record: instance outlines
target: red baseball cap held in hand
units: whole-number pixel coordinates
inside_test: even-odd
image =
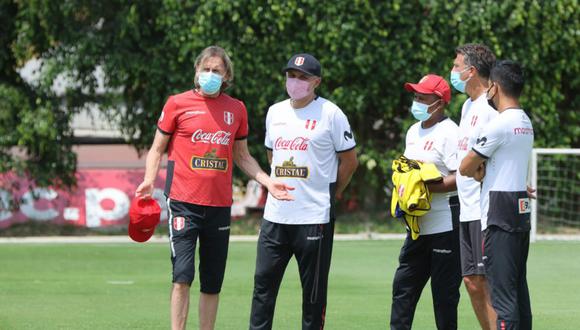
[[[129,222],[128,232],[131,239],[137,242],[144,242],[150,239],[154,233],[156,227],[160,221],[161,208],[155,199],[149,198],[145,199],[139,198],[134,198],[130,205],[129,214],[130,221]]]
[[[407,91],[412,92],[423,94],[434,94],[440,97],[444,102],[449,103],[451,99],[451,90],[449,85],[445,79],[440,76],[433,74],[428,74],[422,78],[419,82],[415,84],[411,83],[405,83],[404,87]]]

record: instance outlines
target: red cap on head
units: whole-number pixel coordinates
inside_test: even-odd
[[[438,96],[442,99],[447,103],[449,103],[451,99],[451,90],[446,80],[440,76],[433,74],[428,74],[422,78],[419,82],[415,84],[411,83],[405,83],[404,87],[407,91],[419,93],[424,94],[434,94]]]
[[[150,239],[153,235],[156,227],[160,221],[161,208],[155,199],[149,198],[147,199],[135,198],[131,203],[129,211],[129,216],[130,220],[128,229],[129,235],[135,242],[144,242]]]

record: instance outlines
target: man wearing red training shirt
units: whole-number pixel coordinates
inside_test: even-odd
[[[249,153],[247,145],[248,125],[246,108],[242,102],[222,92],[233,81],[233,67],[227,53],[220,47],[212,46],[203,50],[196,60],[195,89],[171,96],[167,101],[158,122],[158,129],[147,157],[145,179],[136,190],[136,196],[142,198],[150,197],[153,189],[153,183],[158,171],[161,157],[167,146],[169,155],[165,190],[169,213],[169,227],[171,254],[173,269],[173,287],[171,297],[171,311],[172,329],[185,329],[189,306],[189,290],[194,277],[195,265],[194,259],[196,243],[199,236],[200,276],[199,329],[214,329],[219,296],[224,276],[229,241],[230,211],[232,200],[232,161],[236,163],[245,173],[267,187],[273,197],[283,200],[291,200],[292,196],[287,192],[293,188],[270,178]]]

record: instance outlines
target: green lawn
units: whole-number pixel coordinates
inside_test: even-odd
[[[162,244],[1,244],[0,249],[0,329],[167,329],[169,325],[169,310],[170,266],[168,245]],[[400,241],[355,241],[351,242],[335,242],[328,300],[327,329],[386,329],[388,323],[392,277],[397,263]],[[531,246],[528,274],[534,317],[534,329],[578,329],[580,322],[580,242],[539,242]],[[218,315],[217,329],[247,329],[253,282],[255,255],[255,243],[231,243],[228,267]],[[274,324],[274,329],[300,329],[301,292],[295,262],[291,262],[279,295]],[[414,329],[434,329],[429,287],[425,289],[415,317]],[[459,329],[478,329],[466,292],[462,291],[459,313]],[[189,328],[197,329],[197,292],[199,287],[197,279],[194,283]]]

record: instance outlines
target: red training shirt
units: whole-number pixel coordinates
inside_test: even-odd
[[[158,128],[161,133],[171,136],[168,151],[168,160],[167,177],[165,192],[171,199],[199,205],[225,207],[232,205],[232,183],[233,147],[236,140],[246,139],[248,131],[247,111],[243,102],[222,93],[216,98],[205,97],[195,91],[191,90],[180,94],[170,96],[165,105],[158,122]]]

